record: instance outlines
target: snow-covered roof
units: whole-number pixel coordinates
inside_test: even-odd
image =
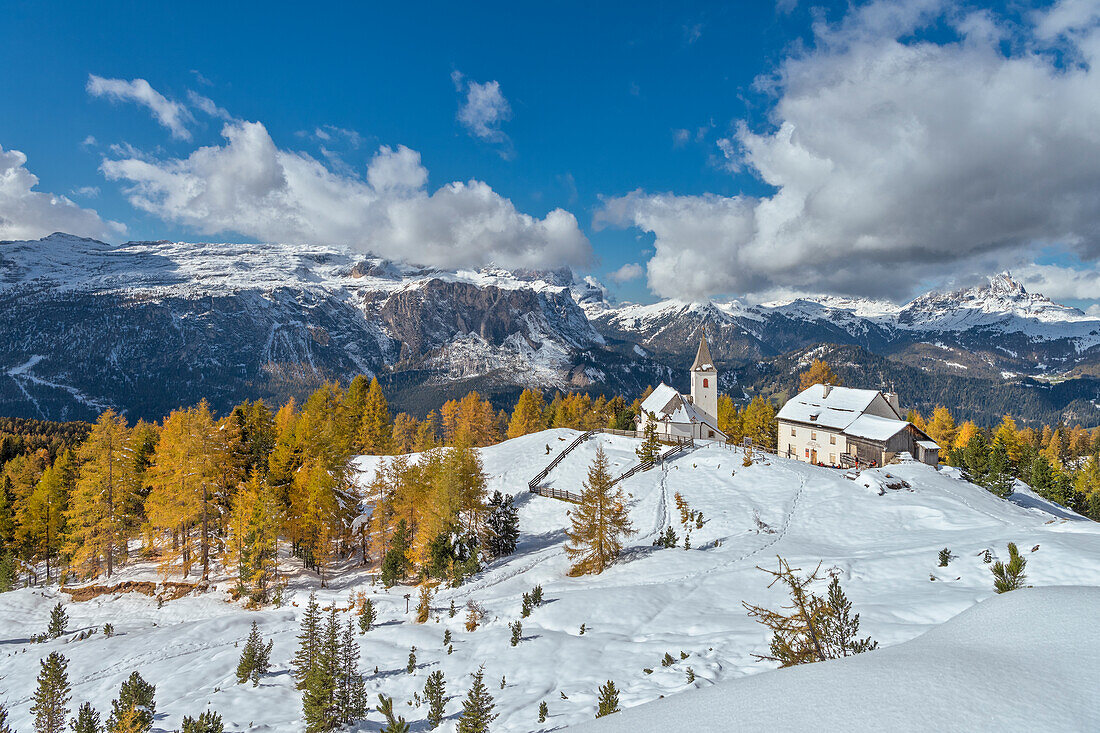
[[[880,393],[875,390],[858,389],[843,387],[830,387],[826,395],[826,385],[813,385],[789,400],[779,411],[777,419],[818,425],[839,430],[843,430],[853,423],[869,406]]]
[[[659,415],[668,409],[672,409],[672,403],[680,396],[679,392],[672,387],[662,382],[653,391],[641,404],[641,409],[645,412]]]
[[[862,414],[842,431],[845,435],[877,441],[885,441],[909,427],[908,421],[880,417],[874,415]]]
[[[917,445],[927,450],[940,450],[938,444],[931,440],[916,440]]]
[[[716,419],[694,405],[691,401],[667,384],[661,383],[642,403],[641,408],[644,413],[653,413],[657,419],[674,423],[704,423],[714,430],[724,435],[717,426]]]

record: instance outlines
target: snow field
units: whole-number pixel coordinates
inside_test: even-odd
[[[777,553],[802,569],[834,568],[862,621],[862,630],[887,647],[908,641],[993,595],[991,572],[980,556],[985,549],[1005,558],[1007,541],[1016,541],[1028,561],[1028,582],[1033,585],[1100,585],[1100,526],[1020,491],[1020,505],[999,499],[947,472],[912,463],[864,472],[860,482],[846,481],[841,472],[769,456],[745,469],[742,452],[718,446],[700,447],[623,483],[637,534],[627,540],[621,561],[601,575],[569,579],[563,545],[571,504],[528,494],[527,482],[578,434],[563,428],[526,436],[481,451],[490,489],[515,494],[522,532],[516,554],[494,563],[460,589],[441,588],[433,600],[433,620],[418,626],[405,611],[404,593],[415,610],[417,588],[372,586],[365,570],[345,569],[317,594],[322,606],[347,607],[349,596],[362,590],[377,603],[380,625],[360,639],[369,695],[393,695],[397,711],[422,731],[427,708],[407,705],[432,670],[442,669],[447,677],[448,717],[440,730],[452,731],[472,674],[483,663],[498,715],[493,731],[551,730],[591,720],[599,684],[614,679],[624,708],[751,675],[759,686],[788,672],[756,676],[770,668],[751,657],[767,648],[767,631],[747,616],[740,602],[778,606],[785,598],[755,566],[774,567]],[[225,580],[217,590],[157,606],[156,599],[130,594],[66,604],[72,634],[111,621],[118,637],[30,644],[29,637],[45,628],[51,606],[65,597],[53,589],[26,589],[0,595],[0,698],[11,708],[16,729],[31,730],[30,705],[40,658],[56,649],[69,657],[74,707],[85,699],[104,712],[125,677],[136,667],[157,689],[157,729],[174,730],[183,715],[196,715],[208,706],[222,714],[228,730],[300,731],[300,697],[289,674],[300,614],[316,579],[299,570],[292,578],[286,607],[252,612],[225,601]],[[547,485],[579,491],[598,444],[604,446],[616,474],[636,464],[637,439],[599,434],[576,449],[546,478]],[[234,670],[252,619],[275,641],[272,672],[256,687],[235,684]],[[544,604],[523,621],[523,643],[511,648],[509,622],[520,618],[520,596],[537,584],[544,586]],[[704,518],[704,526],[691,532],[692,550],[686,551],[673,495],[678,491]],[[489,612],[485,624],[474,633],[464,631],[466,601],[480,602]],[[670,523],[681,539],[679,548],[658,550],[651,542]],[[361,486],[366,486],[381,458],[357,458]],[[909,482],[911,489],[879,491],[887,473]],[[945,568],[937,567],[937,553],[946,546],[958,557]],[[405,674],[410,646],[417,646],[417,671]],[[442,641],[445,628],[452,630],[454,654],[448,655]],[[539,725],[537,706],[545,699],[551,718]],[[381,717],[373,713],[360,730],[377,730]],[[119,579],[132,579],[150,568],[128,569]],[[671,667],[660,666],[666,651],[677,660]],[[452,599],[460,611],[453,619],[445,612]],[[691,685],[685,680],[688,665],[698,677]],[[754,511],[769,529],[757,527]]]

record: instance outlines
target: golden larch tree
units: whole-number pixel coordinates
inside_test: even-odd
[[[608,459],[600,445],[583,486],[580,503],[571,513],[572,526],[567,532],[566,552],[572,563],[569,575],[599,574],[611,564],[620,553],[623,538],[634,534],[622,490],[613,486]]]

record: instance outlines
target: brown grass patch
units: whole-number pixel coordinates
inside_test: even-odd
[[[197,585],[192,583],[172,582],[156,583],[149,581],[125,581],[111,586],[95,585],[61,588],[62,592],[70,595],[73,602],[83,602],[100,596],[134,592],[149,596],[156,596],[158,587],[164,589],[160,596],[167,600],[175,600],[189,594]]]

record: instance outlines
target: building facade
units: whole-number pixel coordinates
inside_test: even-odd
[[[921,430],[902,418],[896,394],[818,384],[808,388],[787,402],[777,415],[779,455],[821,465],[843,467],[860,465],[879,466],[886,464],[902,453],[908,453],[915,459],[930,465],[937,465],[939,447]]]

